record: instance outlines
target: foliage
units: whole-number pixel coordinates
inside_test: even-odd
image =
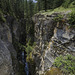
[[[63,18],[63,16],[62,15],[58,15],[58,16],[54,18],[54,21],[58,22],[62,20]]]
[[[33,48],[29,45],[27,45],[26,50],[27,55],[28,55],[32,52]]]
[[[23,45],[17,41],[13,41],[15,42],[13,44],[17,51],[17,52],[20,51],[26,51],[28,57],[29,55],[32,51],[33,50],[33,46],[31,46],[31,44],[30,39],[27,44],[26,45],[26,46]]]
[[[65,0],[65,1],[62,6],[66,8],[69,6],[70,2],[70,0]]]
[[[74,74],[75,75],[75,57],[71,55],[69,55],[63,56],[61,55],[55,59],[54,66],[61,69],[66,75],[70,74],[73,75]]]
[[[71,25],[75,25],[75,12],[73,12],[68,15],[70,15],[69,18],[69,22]]]
[[[74,2],[74,0],[36,0],[38,1],[37,4],[38,9],[39,7],[38,11],[42,10],[46,10],[45,11],[49,9],[53,9],[61,6],[65,8],[68,8],[72,2]],[[74,5],[74,3],[72,4]]]
[[[64,3],[64,0],[54,0],[53,4],[54,2],[53,7],[54,8],[56,8],[60,6]]]
[[[29,64],[30,68],[34,75],[35,75],[36,69],[36,65],[34,60],[32,56],[32,52],[27,56],[26,60]]]
[[[32,55],[32,51],[27,57],[26,60],[27,62],[32,63],[34,62]]]
[[[68,8],[69,6],[74,0],[64,0],[64,3],[61,5],[65,8]]]
[[[71,4],[70,2],[69,8],[71,8],[75,7],[75,2],[74,0]]]
[[[31,40],[29,40],[26,47],[26,50],[25,50],[27,54],[27,56],[32,52],[33,48],[31,45]]]

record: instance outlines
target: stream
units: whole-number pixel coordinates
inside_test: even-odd
[[[27,64],[25,57],[26,59],[26,55],[24,58],[24,51],[22,51],[22,62],[24,63],[25,67],[25,71],[26,75],[29,75],[29,73],[28,62]]]

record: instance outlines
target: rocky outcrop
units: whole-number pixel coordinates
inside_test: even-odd
[[[47,69],[47,68],[52,66],[52,64],[54,61],[54,59],[60,55],[65,55],[70,54],[75,55],[75,30],[73,29],[69,29],[67,25],[63,25],[62,28],[59,28],[57,25],[54,30],[54,34],[51,39],[51,41],[50,41],[46,51],[45,50],[45,54],[44,59],[47,60],[48,60],[49,58],[50,62],[49,64],[46,60],[44,63],[45,65],[45,69]],[[61,24],[62,23],[58,24],[61,25]],[[51,64],[50,65],[50,63],[51,63]]]
[[[34,15],[33,20],[35,24],[35,41],[37,45],[36,46],[33,52],[33,57],[35,62],[36,68],[35,67],[36,71],[36,75],[40,75],[41,74],[45,71],[47,70],[53,65],[54,59],[60,55],[65,55],[70,54],[75,55],[75,29],[73,28],[69,28],[69,23],[68,25],[67,17],[65,13],[54,13],[51,15],[45,15],[47,16],[40,14],[38,14]],[[54,20],[55,16],[56,18],[58,14],[62,14],[63,16],[63,18],[59,21],[57,22]]]

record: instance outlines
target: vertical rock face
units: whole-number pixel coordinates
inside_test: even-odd
[[[33,57],[36,64],[36,75],[40,75],[41,74],[46,70],[47,70],[53,65],[54,59],[60,55],[64,55],[69,54],[75,55],[75,29],[73,28],[69,28],[68,26],[69,24],[67,22],[67,17],[66,19],[63,13],[64,18],[62,18],[66,21],[61,20],[60,22],[56,22],[52,19],[58,15],[56,14],[60,14],[58,13],[54,13],[52,15],[48,15],[46,16],[40,14],[38,15],[34,15],[33,20],[35,24],[35,41],[37,45],[36,46],[34,51],[33,52]]]
[[[11,35],[9,27],[5,24],[0,24],[0,75],[11,75],[9,74],[14,75],[12,63],[11,53],[10,52],[11,48],[9,49],[8,49],[11,42],[12,44],[12,35]],[[12,45],[11,44],[11,46],[12,46]],[[14,49],[14,51],[15,51],[15,50]]]
[[[12,60],[11,57],[10,52],[5,44],[1,39],[0,42],[0,75],[14,75],[12,64]]]
[[[0,23],[0,75],[17,75],[17,63],[18,65],[17,60],[17,55],[16,51],[13,46],[12,41],[12,34],[11,29],[9,25],[11,24],[9,23]],[[14,32],[17,37],[17,33],[16,35],[17,31],[16,33],[17,29],[14,29]],[[15,24],[14,22],[13,24]],[[16,38],[16,37],[15,36],[15,38]]]
[[[51,41],[50,41],[46,51],[45,52],[45,57],[44,55],[45,60],[44,65],[45,63],[45,69],[47,69],[47,68],[52,66],[52,64],[54,61],[53,60],[60,55],[65,55],[70,54],[75,55],[75,30],[73,29],[67,29],[69,28],[65,25],[63,25],[63,26],[60,30],[60,28],[56,26],[54,30],[54,34],[51,39]],[[51,64],[46,61],[48,59],[49,59],[51,63]]]
[[[7,24],[3,23],[4,24],[0,24],[0,39],[4,40],[2,41],[7,41],[12,43],[12,37],[9,27],[8,28]]]
[[[45,43],[45,42],[49,42],[51,37],[52,37],[55,24],[54,26],[54,24],[53,17],[49,18],[51,17],[46,17],[43,15],[35,15],[34,21],[35,23],[35,40],[39,45],[40,42]]]

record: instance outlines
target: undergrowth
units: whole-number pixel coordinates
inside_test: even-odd
[[[70,75],[68,74],[72,75],[75,75],[75,57],[71,55],[69,55],[63,56],[61,55],[55,59],[54,66],[61,69],[65,75]]]
[[[70,26],[68,27],[72,28],[70,27],[75,28],[75,12],[72,12],[68,14],[69,16],[68,23],[69,21]]]

